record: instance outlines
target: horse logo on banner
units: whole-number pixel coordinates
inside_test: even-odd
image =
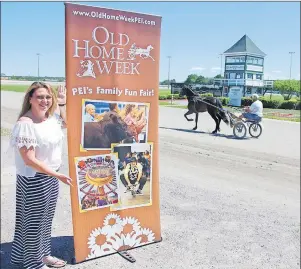
[[[94,71],[94,63],[91,62],[91,60],[82,60],[80,63],[81,65],[80,69],[76,75],[79,77],[91,77],[96,78]]]
[[[143,59],[151,58],[154,62],[155,61],[151,55],[150,54],[151,50],[155,49],[151,46],[153,45],[148,45],[146,49],[140,48],[135,46],[137,45],[134,42],[128,52],[129,58],[130,60],[134,60],[136,56],[137,55],[138,55]]]

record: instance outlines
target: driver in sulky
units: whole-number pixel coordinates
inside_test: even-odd
[[[263,115],[263,103],[259,100],[259,96],[257,94],[253,94],[252,97],[251,96],[253,102],[252,102],[251,106],[248,106],[244,108],[245,112],[240,115],[239,118],[239,119],[243,119],[244,118],[248,120],[252,120],[259,121],[262,119]]]
[[[136,194],[138,194],[142,195],[142,191],[144,186],[146,182],[146,177],[142,176],[143,174],[142,172],[143,168],[141,164],[137,162],[137,161],[136,157],[132,157],[131,160],[122,171],[123,172],[120,176],[120,179],[125,187],[126,187],[128,191],[135,187],[135,186],[139,185],[139,187],[136,192]]]

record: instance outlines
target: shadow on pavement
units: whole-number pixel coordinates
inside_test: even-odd
[[[233,135],[217,134],[213,134],[209,132],[205,132],[194,130],[185,129],[177,128],[160,127],[159,127],[160,129],[173,130],[183,132],[190,133],[207,134],[212,136],[224,138],[228,139],[237,140],[248,140],[251,138],[247,137],[246,137],[242,139],[237,138]]]
[[[190,133],[195,133],[204,134],[208,134],[210,133],[194,130],[184,129],[178,128],[174,128],[162,127],[158,127],[161,129],[173,130],[178,131]]]
[[[70,265],[74,256],[74,245],[73,236],[62,236],[60,237],[52,237],[51,244],[52,242],[52,251],[51,255],[61,258],[65,260],[69,263]],[[1,252],[0,250],[1,258],[1,268],[6,269],[22,268],[22,266],[14,265],[10,264],[10,256],[11,252],[12,242],[8,242],[10,243],[3,243],[0,245],[1,247]]]

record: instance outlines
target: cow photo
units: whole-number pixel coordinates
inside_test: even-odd
[[[146,143],[147,141],[148,130],[149,104],[145,103],[117,102],[111,101],[89,100],[84,100],[82,110],[82,146],[84,150],[110,150],[112,144],[119,144]]]

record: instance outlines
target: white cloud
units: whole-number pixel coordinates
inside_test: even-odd
[[[192,71],[202,71],[207,69],[203,67],[202,67],[193,67],[189,70]]]
[[[271,72],[276,73],[281,73],[283,71],[278,70],[274,70]]]

